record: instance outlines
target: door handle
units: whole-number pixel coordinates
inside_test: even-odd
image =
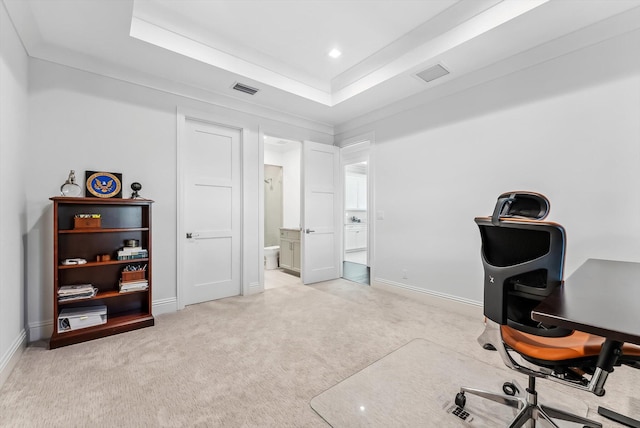
[[[193,234],[191,233],[186,233],[186,238],[189,239],[193,238]]]
[[[305,234],[306,232],[307,234],[315,232],[315,230],[312,230],[308,228],[305,230]]]

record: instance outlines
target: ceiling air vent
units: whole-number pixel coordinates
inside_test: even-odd
[[[240,83],[236,82],[232,89],[249,94],[249,95],[253,95],[259,91],[259,89],[251,87],[247,85]]]
[[[449,71],[439,64],[431,67],[415,75],[426,82],[430,82],[436,79],[444,76],[450,73]]]

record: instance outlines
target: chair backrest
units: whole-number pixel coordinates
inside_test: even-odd
[[[498,218],[494,217],[479,217],[474,219],[480,230],[482,245],[482,261],[485,273],[484,286],[484,314],[494,322],[533,334],[544,336],[564,336],[572,331],[551,326],[543,326],[531,319],[531,310],[545,297],[562,283],[565,254],[565,229],[557,223],[521,218]],[[544,217],[548,211],[548,204],[545,209]]]
[[[522,218],[538,220],[544,220],[548,215],[550,208],[549,200],[543,195],[539,193],[526,191],[513,191],[501,194],[498,198],[492,217],[492,221],[494,225],[498,225],[500,219],[511,218]]]

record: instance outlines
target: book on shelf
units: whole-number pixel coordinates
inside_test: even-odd
[[[140,286],[123,289],[120,290],[119,293],[125,293],[137,291],[141,291],[148,290],[148,285],[143,285],[145,286]]]
[[[88,284],[62,285],[64,286],[59,287],[58,291],[58,295],[67,294],[74,294],[80,292],[84,292],[90,290],[94,289],[93,288],[92,284],[88,283]]]
[[[136,255],[124,256],[118,255],[117,260],[127,260],[144,259],[148,258],[148,255],[146,254],[138,254],[140,255]]]
[[[142,251],[146,251],[141,246],[138,246],[134,247],[123,247],[118,251],[121,252],[124,254],[128,254],[137,253]]]
[[[148,280],[143,278],[144,279],[139,279],[128,281],[124,281],[120,280],[119,285],[120,283],[120,286],[138,285],[143,284],[148,284]]]
[[[134,251],[131,252],[127,251],[119,250],[117,253],[117,259],[120,260],[132,260],[137,259],[148,258],[148,250],[144,249],[140,249],[142,250]]]
[[[92,284],[78,284],[76,285],[65,285],[60,287],[57,293],[59,302],[73,301],[74,300],[88,299],[96,296],[98,292],[98,289],[93,287]]]
[[[124,282],[120,281],[119,286],[120,292],[139,291],[148,289],[148,280],[140,280],[130,281]]]

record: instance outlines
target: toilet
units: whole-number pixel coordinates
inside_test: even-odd
[[[265,269],[271,270],[278,268],[279,246],[270,246],[264,248]]]

